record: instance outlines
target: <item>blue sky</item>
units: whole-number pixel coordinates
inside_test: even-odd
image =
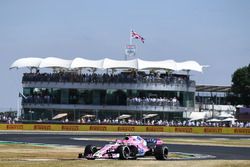
[[[9,66],[17,59],[25,57],[48,57],[52,56],[69,59],[80,57],[92,59],[100,59],[106,57],[116,59],[124,59],[124,47],[129,41],[129,30],[133,29],[142,35],[145,39],[144,45],[138,41],[133,41],[137,46],[137,56],[142,59],[149,60],[158,60],[173,59],[177,61],[195,60],[201,64],[210,65],[210,67],[205,69],[203,73],[191,72],[192,77],[198,84],[231,85],[231,75],[238,68],[250,64],[250,1],[246,0],[157,0],[154,1],[150,0],[88,0],[90,1],[81,0],[0,0],[0,50],[1,60],[0,73],[2,77],[1,82],[0,110],[3,108],[16,108],[18,91],[21,91],[21,79],[22,73],[28,71],[27,69],[9,70]]]

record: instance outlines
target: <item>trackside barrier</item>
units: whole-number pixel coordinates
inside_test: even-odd
[[[0,130],[28,130],[49,131],[99,131],[120,132],[159,132],[180,133],[186,133],[207,134],[233,134],[250,135],[250,128],[239,128],[217,127],[178,127],[156,126],[143,126],[121,125],[77,125],[57,124],[0,124]]]

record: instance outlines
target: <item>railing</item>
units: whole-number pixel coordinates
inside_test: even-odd
[[[125,111],[145,111],[164,112],[170,112],[177,111],[175,112],[193,111],[194,108],[190,107],[172,106],[160,106],[154,105],[156,106],[150,105],[128,105],[130,106],[122,105],[92,105],[72,104],[44,104],[38,103],[40,104],[30,103],[23,103],[23,108],[42,109],[64,109],[82,110],[80,109],[89,110],[100,110]]]
[[[84,83],[153,83],[157,83],[169,85],[185,85],[193,87],[195,86],[195,82],[191,80],[188,79],[188,77],[166,76],[162,77],[149,75],[143,76],[138,76],[124,75],[120,74],[114,75],[102,74],[104,75],[98,74],[90,74],[92,75],[84,74],[75,74],[55,73],[50,74],[48,73],[39,74],[33,73],[24,73],[22,80],[23,83],[28,82],[57,82]]]
[[[31,81],[29,82],[23,82],[23,87],[26,88],[46,88],[51,89],[49,88],[64,89],[96,89],[100,90],[115,89],[119,89],[136,90],[140,89],[141,90],[152,90],[171,91],[180,91],[191,92],[195,92],[195,83],[191,81],[190,83],[192,83],[190,85],[182,84],[170,84],[150,83],[85,83],[57,82],[39,82]]]

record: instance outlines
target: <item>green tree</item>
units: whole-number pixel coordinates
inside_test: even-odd
[[[248,106],[250,106],[250,63],[249,65],[238,69],[233,73],[232,78],[232,91],[234,94],[235,98],[233,98],[234,100],[233,104],[242,104]]]

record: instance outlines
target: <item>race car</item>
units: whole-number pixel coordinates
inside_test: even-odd
[[[124,160],[133,159],[137,159],[137,157],[152,156],[153,156],[158,160],[166,160],[168,155],[168,148],[164,143],[162,140],[155,138],[151,138],[145,139],[139,136],[125,136],[123,139],[115,141],[105,145],[105,146],[99,148],[95,146],[91,145],[87,145],[84,150],[84,152],[79,154],[78,158],[85,158],[89,160],[100,159],[117,159]]]

